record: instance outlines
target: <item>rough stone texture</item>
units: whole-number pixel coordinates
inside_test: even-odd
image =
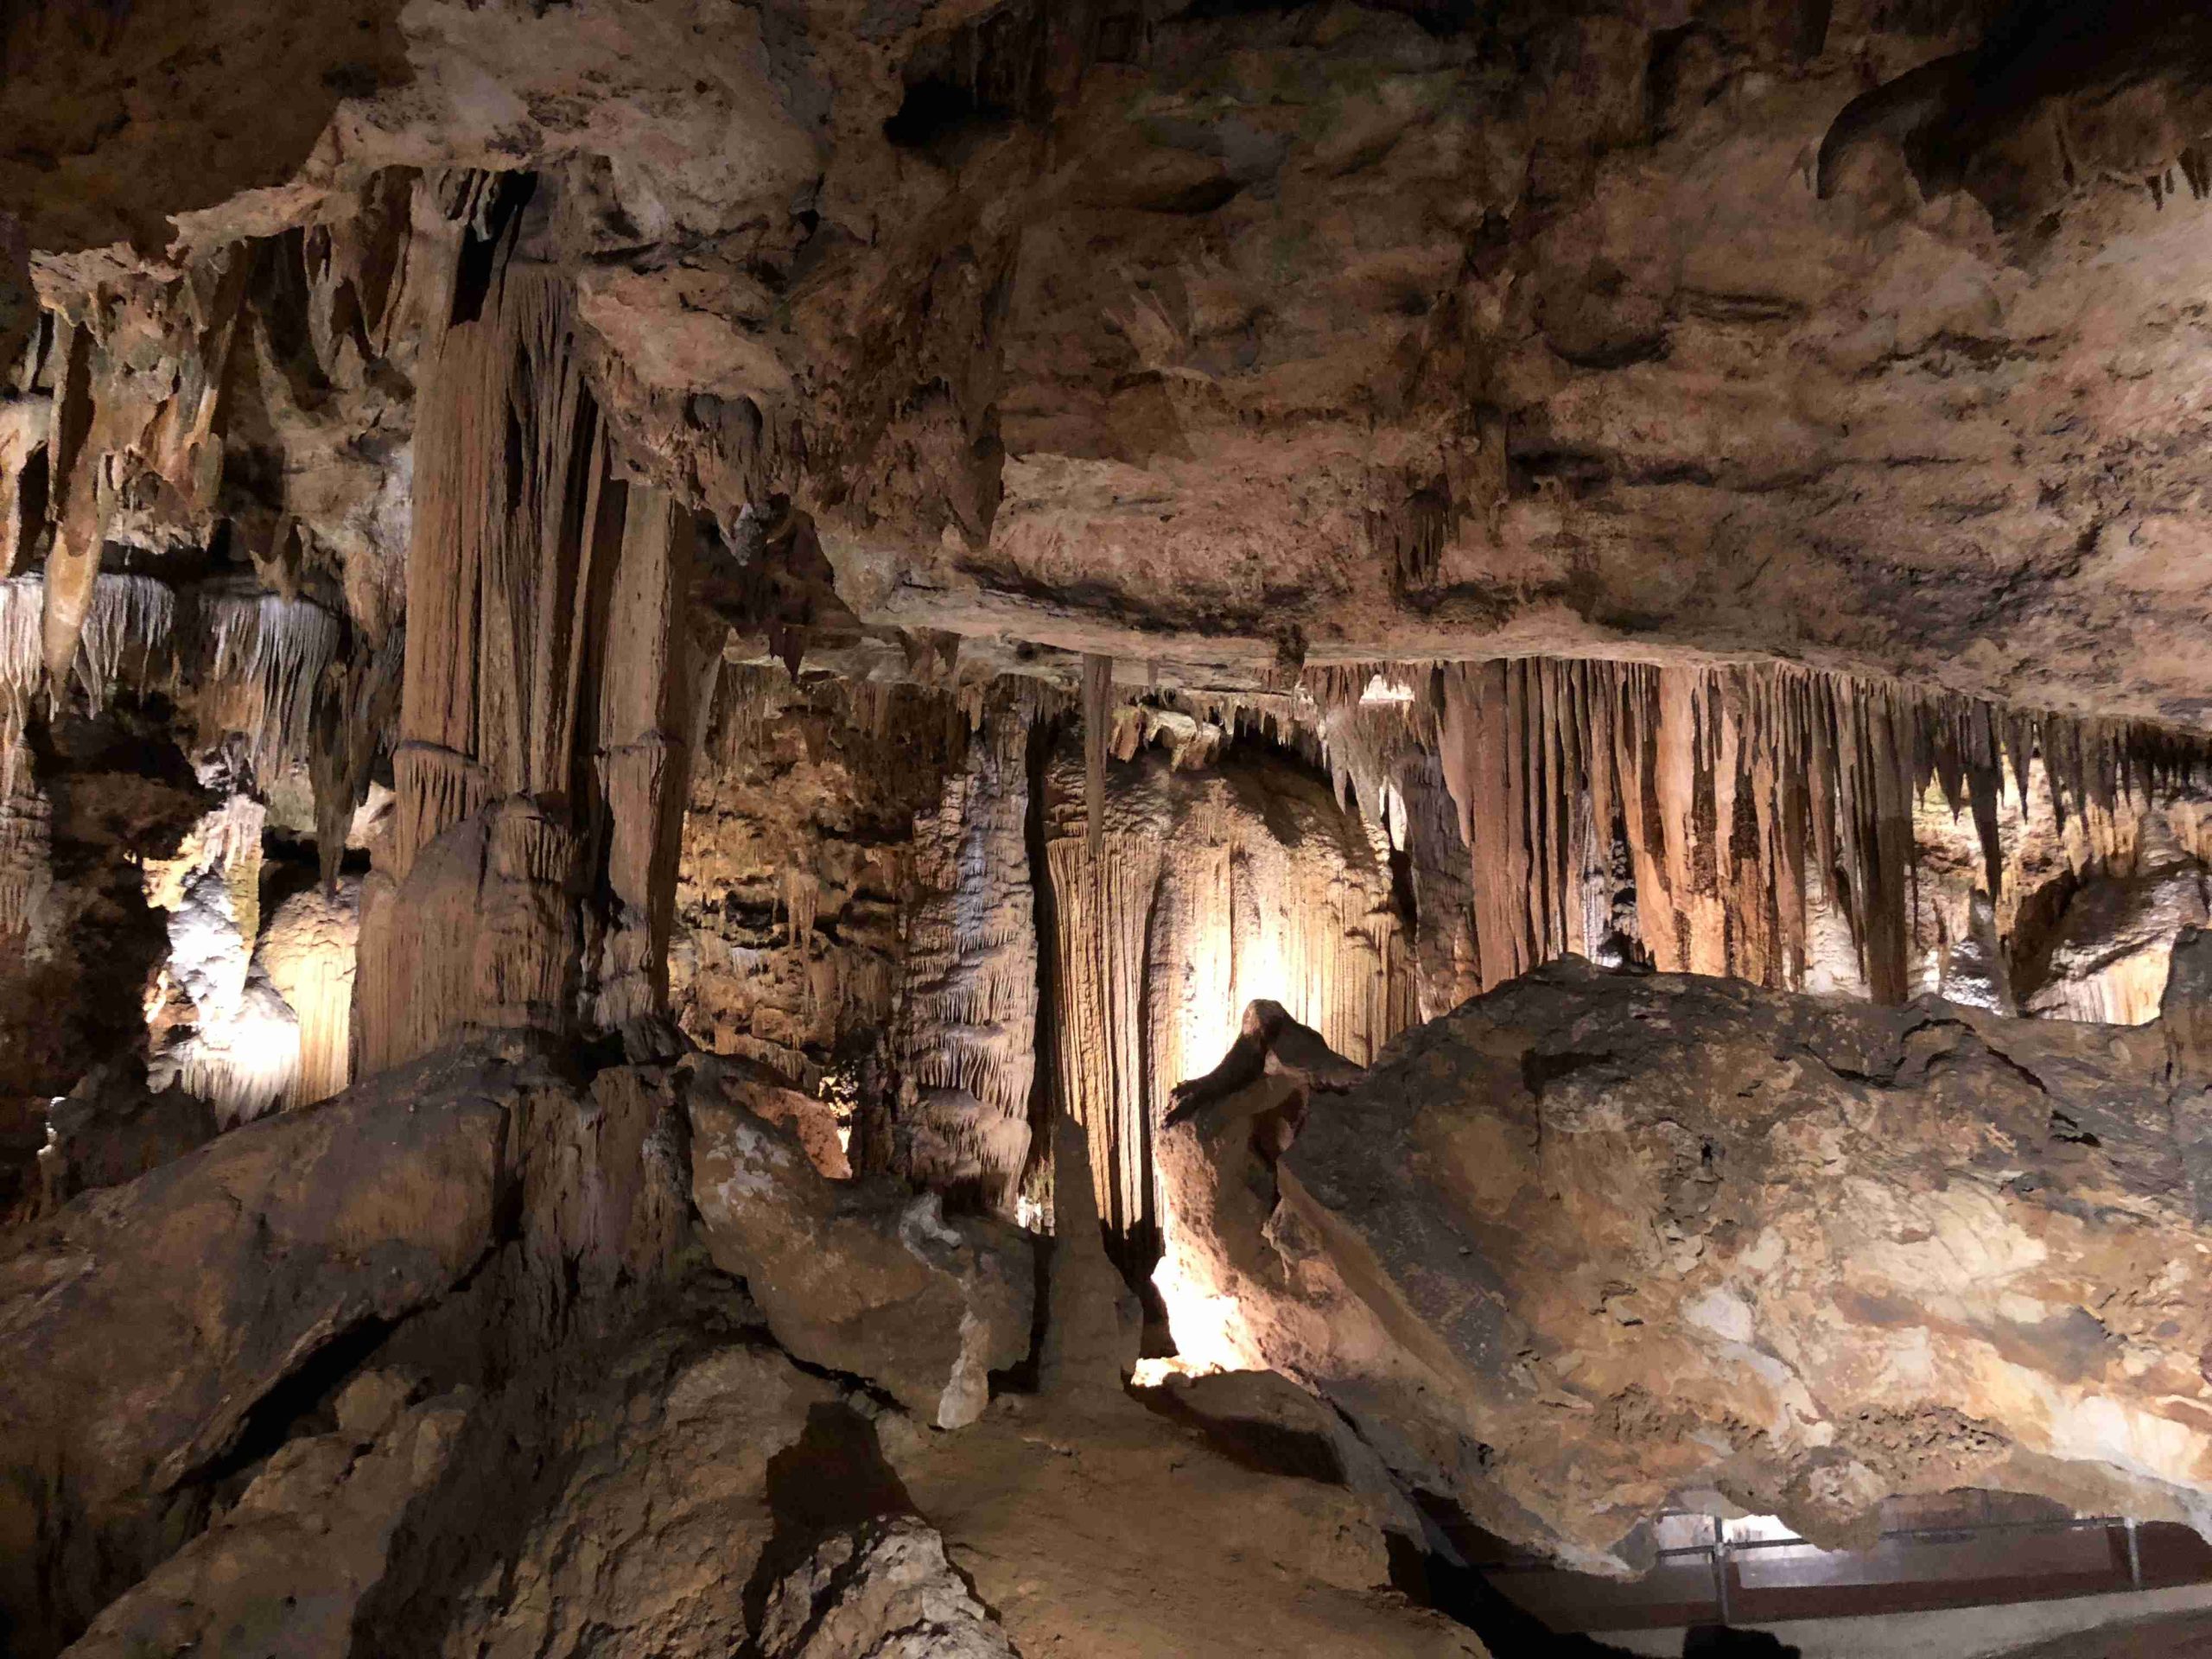
[[[949,779],[937,810],[917,817],[913,865],[900,928],[907,951],[890,1050],[899,1084],[881,1133],[884,1164],[938,1191],[974,1195],[996,1213],[1012,1216],[1032,1149],[1031,1115],[1038,1052],[1039,942],[1028,843],[1031,798],[1030,751],[1037,725],[1037,698],[1001,682],[957,775]]]
[[[247,71],[178,45],[252,33],[219,5],[84,23],[66,6],[21,26],[10,55],[26,134],[15,260],[35,251],[45,295],[107,342],[131,304],[190,321],[174,363],[105,397],[91,445],[195,509],[211,499],[193,457],[236,337],[240,238],[321,235],[366,213],[390,168],[532,168],[543,181],[611,402],[658,479],[730,521],[779,489],[814,517],[849,604],[864,617],[1261,676],[1290,638],[1334,658],[1448,652],[1457,645],[1778,651],[2061,705],[2198,720],[2197,546],[2186,511],[2196,420],[2194,289],[2208,48],[2202,16],[2172,0],[2117,3],[2083,52],[2038,11],[1975,1],[1684,16],[1638,5],[1243,9],[926,5],[855,27],[834,7],[697,24],[687,0],[631,6],[326,8],[305,42],[256,42]]]
[[[2132,874],[2092,878],[2070,894],[2047,943],[2032,965],[2024,1011],[2037,1014],[2125,1025],[2140,1024],[2155,1017],[2166,985],[2169,961],[2177,938],[2206,920],[2206,873],[2204,864],[2169,845],[2145,854]]]
[[[472,1056],[447,1056],[315,1112],[251,1124],[124,1185],[97,1191],[6,1240],[0,1269],[0,1423],[9,1477],[0,1498],[0,1594],[27,1649],[87,1616],[167,1553],[159,1542],[194,1503],[194,1484],[238,1446],[262,1400],[318,1352],[438,1298],[486,1257],[506,1183],[508,1114],[497,1083]]]
[[[802,1438],[810,1411],[834,1408],[836,1390],[772,1352],[728,1342],[701,1347],[667,1332],[599,1355],[600,1376],[570,1382],[542,1441],[545,1459],[523,1489],[502,1472],[500,1435],[484,1434],[468,1450],[475,1463],[457,1516],[424,1516],[415,1569],[427,1582],[427,1592],[399,1577],[389,1581],[367,1626],[372,1635],[440,1654],[575,1658],[615,1647],[702,1659],[741,1649],[751,1629],[747,1584],[778,1528],[769,1478],[772,1460]],[[429,1545],[438,1537],[475,1575],[461,1575]]]
[[[900,931],[901,906],[912,882],[912,839],[918,814],[934,811],[955,736],[944,701],[917,687],[877,689],[821,681],[794,686],[783,668],[728,665],[711,703],[686,814],[677,894],[674,998],[683,1031],[703,1047],[767,1064],[810,1092],[833,1077],[850,1096],[892,1020],[907,947]]]
[[[773,1659],[1018,1659],[999,1624],[970,1593],[946,1560],[943,1541],[932,1528],[913,1517],[894,1517],[831,1539],[817,1547],[810,1560],[777,1586],[769,1601],[760,1636],[760,1649]]]
[[[938,1427],[958,1427],[976,1419],[988,1398],[988,1373],[1021,1359],[1029,1350],[1034,1284],[1028,1238],[1006,1224],[945,1215],[937,1193],[916,1194],[885,1177],[836,1184],[817,1173],[797,1137],[749,1112],[740,1091],[716,1095],[717,1070],[709,1065],[691,1093],[692,1189],[707,1248],[718,1267],[743,1279],[781,1343],[801,1359],[868,1378]]]
[[[392,1540],[411,1502],[443,1476],[468,1411],[467,1396],[443,1396],[395,1413],[390,1402],[372,1419],[343,1410],[340,1433],[292,1440],[272,1456],[227,1514],[103,1611],[86,1635],[65,1651],[77,1659],[138,1659],[144,1654],[201,1651],[257,1659],[260,1656],[341,1654],[350,1650],[354,1616],[363,1594],[382,1579]],[[383,1374],[367,1372],[347,1390],[351,1399]]]
[[[884,1452],[915,1503],[944,1535],[950,1560],[968,1576],[1020,1654],[1057,1659],[1162,1659],[1195,1652],[1260,1655],[1481,1656],[1485,1650],[1472,1633],[1389,1591],[1389,1548],[1369,1505],[1342,1486],[1224,1455],[1201,1434],[1118,1399],[1072,1414],[1010,1401],[955,1438],[887,1432]]]
[[[1819,1539],[1853,1538],[1885,1494],[1971,1486],[2045,1494],[2079,1510],[2204,1521],[2212,1485],[2212,1414],[2200,1367],[2203,1221],[2193,972],[2177,972],[2163,1024],[2134,1029],[2011,1020],[1929,1001],[1888,1012],[1677,976],[1609,976],[1568,963],[1544,969],[1410,1035],[1350,1093],[1311,1097],[1290,1077],[1267,1078],[1167,1133],[1160,1154],[1172,1203],[1160,1287],[1189,1356],[1284,1370],[1346,1410],[1387,1463],[1491,1529],[1603,1570],[1637,1561],[1636,1522],[1677,1496],[1714,1489]],[[1304,1125],[1280,1154],[1283,1116],[1304,1110]]]
[[[49,1212],[84,1191],[123,1184],[207,1142],[219,1132],[216,1115],[209,1104],[175,1085],[156,1093],[148,1086],[143,1063],[130,1058],[95,1067],[71,1095],[52,1103],[46,1115],[46,1139],[38,1157],[40,1206]]]

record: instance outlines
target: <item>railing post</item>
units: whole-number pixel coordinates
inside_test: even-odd
[[[1717,1516],[1713,1519],[1713,1538],[1712,1554],[1719,1624],[1725,1627],[1730,1624],[1731,1615],[1727,1580],[1727,1547],[1724,1523]]]

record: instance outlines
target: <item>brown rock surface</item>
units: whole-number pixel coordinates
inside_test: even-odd
[[[469,1406],[467,1398],[448,1395],[367,1421],[343,1421],[338,1433],[292,1440],[273,1456],[226,1515],[107,1608],[67,1653],[79,1659],[134,1659],[149,1652],[208,1651],[238,1656],[346,1652],[359,1599],[383,1575],[390,1547],[414,1499],[434,1486],[450,1460]],[[356,1389],[381,1374],[369,1373],[353,1385]]]
[[[1601,1569],[1636,1560],[1635,1523],[1681,1495],[1714,1490],[1820,1538],[1850,1538],[1884,1494],[1969,1486],[2043,1493],[2075,1508],[2202,1522],[2212,1476],[2212,1413],[2200,1371],[2202,1148],[2174,1105],[2202,1088],[2185,1041],[2169,1071],[2169,1031],[2014,1021],[1928,1001],[1887,1012],[1692,978],[1605,976],[1571,962],[1544,969],[1409,1035],[1350,1093],[1313,1096],[1288,1150],[1262,1128],[1303,1092],[1294,1078],[1268,1077],[1167,1133],[1160,1152],[1171,1205],[1160,1288],[1192,1357],[1278,1368],[1335,1402],[1400,1475],[1452,1498],[1483,1526]],[[2182,1031],[2192,980],[2177,974],[2166,1026]]]
[[[749,1111],[741,1089],[718,1094],[710,1065],[690,1092],[692,1192],[707,1249],[718,1267],[743,1279],[780,1343],[803,1360],[871,1379],[937,1427],[954,1428],[972,1421],[988,1399],[988,1376],[1029,1352],[1034,1282],[1028,1236],[1004,1223],[946,1215],[937,1193],[915,1193],[884,1176],[838,1183],[820,1175],[796,1136]]]
[[[1471,1632],[1391,1592],[1388,1543],[1368,1503],[1338,1484],[1258,1470],[1211,1448],[1202,1435],[1116,1398],[1087,1410],[996,1409],[957,1437],[887,1436],[885,1452],[915,1503],[943,1534],[950,1561],[969,1576],[1021,1655],[1077,1659],[1163,1659],[1194,1652],[1249,1655],[1481,1656],[1485,1650]]]
[[[174,1547],[196,1500],[194,1485],[238,1446],[262,1401],[317,1355],[439,1298],[486,1256],[509,1183],[509,1077],[466,1053],[441,1057],[317,1111],[260,1121],[124,1185],[103,1188],[6,1239],[0,1262],[0,1434],[9,1472],[0,1513],[4,1600],[27,1646],[100,1607]]]

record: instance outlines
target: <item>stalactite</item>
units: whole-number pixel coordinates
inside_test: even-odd
[[[139,273],[92,296],[56,341],[56,391],[47,448],[53,541],[46,559],[41,637],[47,678],[58,689],[68,677],[92,610],[102,550],[120,515],[132,516],[131,534],[171,545],[205,542],[213,526],[224,452],[218,421],[230,346],[241,309],[249,260],[235,247],[218,253],[162,282]]]
[[[214,685],[238,687],[248,706],[242,725],[248,732],[257,766],[268,773],[285,759],[308,756],[315,699],[325,671],[337,655],[342,632],[340,620],[317,604],[274,594],[224,595],[202,601],[202,626],[210,639],[208,678]]]
[[[645,1026],[666,1014],[669,996],[668,954],[692,743],[691,690],[701,676],[682,613],[689,592],[694,551],[692,519],[664,492],[634,483],[623,490],[621,542],[607,592],[603,651],[596,689],[597,722],[588,817],[593,839],[605,847],[605,896],[598,914],[589,977],[595,988],[594,1022],[602,1029],[626,1032],[642,1042]]]
[[[1109,729],[1109,715],[1113,690],[1113,658],[1087,654],[1083,660],[1083,722],[1085,759],[1086,804],[1089,819],[1090,851],[1096,860],[1103,845],[1105,798],[1106,760]]]
[[[2202,775],[2209,748],[2201,740],[2156,728],[2007,712],[1957,696],[1775,664],[1716,669],[1528,659],[1447,665],[1437,672],[1437,744],[1473,870],[1471,905],[1480,983],[1491,987],[1552,957],[1598,946],[1597,924],[1622,886],[1612,849],[1626,849],[1640,942],[1659,968],[1803,986],[1821,913],[1831,908],[1848,926],[1858,976],[1878,1000],[1897,1001],[1911,994],[1916,803],[1931,788],[1972,817],[1986,884],[2001,899],[2003,774],[2009,760],[2021,803],[2038,771],[2056,818],[2075,821],[2091,856],[2114,849],[2118,811]]]
[[[42,511],[37,499],[35,467],[42,466],[53,416],[52,398],[41,396],[0,396],[0,579],[13,575],[28,556],[37,528],[32,518]]]
[[[73,677],[89,707],[104,709],[128,668],[138,670],[142,683],[165,669],[175,624],[176,600],[173,588],[152,577],[110,574],[98,578],[85,605]],[[35,574],[0,582],[0,694],[24,697],[37,684],[42,668],[41,621],[45,602],[45,579]]]

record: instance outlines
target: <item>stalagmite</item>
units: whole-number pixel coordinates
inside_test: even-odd
[[[279,906],[263,935],[258,949],[258,964],[296,1017],[297,1065],[285,1103],[288,1108],[312,1104],[342,1091],[350,1079],[350,1036],[359,925],[359,883],[350,879],[328,895],[319,888],[293,895]]]
[[[949,781],[938,807],[916,820],[912,893],[901,923],[906,946],[906,977],[890,1044],[900,1084],[892,1119],[890,1160],[902,1173],[939,1190],[976,1189],[992,1209],[1011,1215],[1031,1146],[1029,1115],[1036,1060],[1038,944],[1027,842],[1033,702],[1012,688],[992,700],[960,772]]]

